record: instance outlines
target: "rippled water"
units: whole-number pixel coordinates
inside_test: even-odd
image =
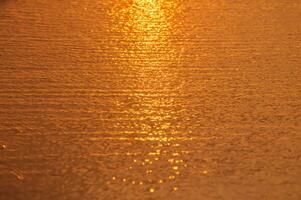
[[[301,5],[300,1],[278,0],[242,1],[210,0],[104,0],[62,1],[26,0],[1,0],[0,5],[0,199],[207,199],[285,199],[296,200],[301,198],[301,134],[301,54]]]

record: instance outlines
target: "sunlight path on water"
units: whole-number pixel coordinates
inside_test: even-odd
[[[192,140],[186,133],[181,133],[174,127],[174,123],[177,119],[179,111],[175,109],[177,104],[181,103],[174,99],[181,95],[182,86],[178,79],[177,72],[172,68],[181,53],[178,48],[171,42],[173,26],[172,18],[175,15],[176,3],[172,1],[136,0],[131,4],[124,6],[121,4],[113,8],[112,13],[112,17],[117,23],[111,29],[121,31],[125,47],[120,50],[121,54],[118,57],[126,58],[126,69],[135,75],[135,81],[129,83],[130,90],[142,92],[134,96],[136,103],[136,107],[129,107],[126,111],[135,121],[135,128],[141,131],[130,139],[122,137],[116,139],[134,140],[144,142],[149,150],[138,157],[133,156],[133,163],[128,167],[138,176],[134,178],[126,177],[122,178],[131,184],[141,185],[146,183],[150,193],[156,192],[158,186],[174,180],[180,173],[180,167],[184,168],[187,166],[180,155],[185,152],[178,141]],[[151,98],[152,94],[158,94],[163,96],[156,98]],[[172,188],[177,191],[178,187],[175,184]],[[145,173],[139,171],[139,169],[143,169]],[[115,180],[118,175],[113,177]],[[132,156],[131,152],[127,153]],[[164,174],[162,172],[164,166]]]

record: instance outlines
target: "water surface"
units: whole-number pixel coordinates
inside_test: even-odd
[[[301,137],[301,54],[301,2],[285,0],[235,1],[195,0],[105,0],[59,1],[29,0],[25,1],[7,0],[0,3],[0,199],[187,199],[285,199],[296,200],[301,198],[301,151],[300,147]]]

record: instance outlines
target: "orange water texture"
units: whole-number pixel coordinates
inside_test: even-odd
[[[260,0],[256,1],[210,0],[76,0],[69,1],[50,0],[0,0],[0,200],[22,199],[35,200],[73,199],[102,200],[168,199],[205,200],[301,200],[301,0]]]

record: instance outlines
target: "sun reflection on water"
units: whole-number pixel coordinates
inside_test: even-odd
[[[127,139],[146,143],[146,146],[151,146],[151,150],[147,153],[143,153],[139,157],[133,156],[133,160],[132,165],[128,167],[135,175],[144,171],[142,178],[130,178],[126,177],[121,180],[136,185],[143,185],[148,184],[150,194],[154,193],[162,184],[174,181],[181,174],[181,170],[188,166],[180,156],[185,152],[181,150],[179,141],[189,140],[191,138],[178,134],[177,130],[173,127],[173,123],[177,118],[175,107],[176,97],[179,93],[180,87],[177,83],[177,72],[173,70],[171,66],[179,54],[178,50],[171,41],[173,32],[172,21],[175,12],[176,2],[164,0],[159,1],[155,0],[135,0],[130,4],[121,4],[114,7],[111,15],[115,22],[114,31],[123,33],[120,41],[125,48],[119,51],[121,57],[126,59],[126,64],[131,72],[135,77],[133,83],[129,83],[133,91],[137,91],[134,96],[136,103],[136,107],[131,108],[127,111],[135,121],[135,126],[141,131],[134,136]],[[174,191],[178,190],[178,185],[173,185],[172,190]],[[113,177],[114,182],[117,177]]]

